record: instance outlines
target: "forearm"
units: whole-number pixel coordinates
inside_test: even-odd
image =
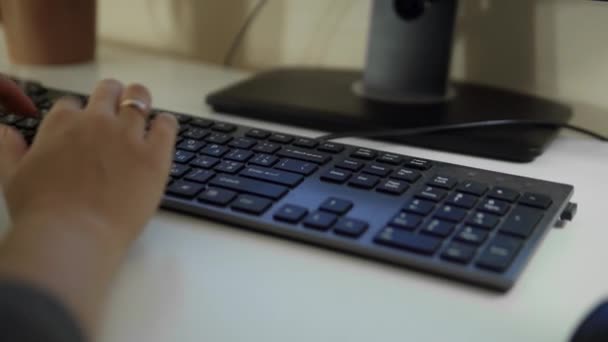
[[[113,273],[121,262],[125,248],[104,235],[105,227],[93,227],[96,222],[51,222],[33,217],[26,222],[17,222],[0,248],[0,278],[16,280],[46,290],[55,295],[77,317],[83,328],[90,335],[94,334],[95,324],[102,300],[112,278]],[[82,224],[89,225],[83,230]]]
[[[0,0],[0,8],[11,59],[15,62],[30,64],[62,64],[88,61],[93,59],[95,39],[95,24],[96,0]]]

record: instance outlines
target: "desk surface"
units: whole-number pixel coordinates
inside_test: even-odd
[[[498,294],[443,279],[277,238],[262,235],[206,220],[160,211],[133,247],[116,280],[107,302],[100,341],[181,341],[421,341],[557,341],[566,340],[580,320],[593,305],[608,295],[608,273],[604,262],[608,259],[608,226],[605,214],[608,190],[608,145],[579,136],[563,134],[547,153],[531,164],[515,164],[351,138],[347,142],[378,149],[572,184],[576,187],[574,199],[580,206],[579,215],[565,228],[551,231],[513,289],[507,294]],[[88,92],[99,78],[108,77],[141,82],[149,86],[154,96],[156,106],[203,116],[213,115],[203,104],[204,94],[243,78],[245,74],[191,62],[103,46],[96,64],[62,67],[20,67],[9,65],[4,52],[0,52],[0,71],[41,80],[49,85]],[[223,120],[311,136],[319,132],[216,115]]]

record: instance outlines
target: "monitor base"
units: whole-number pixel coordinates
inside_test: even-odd
[[[501,89],[459,82],[454,82],[455,97],[448,102],[437,104],[399,104],[374,101],[357,96],[352,89],[353,85],[363,77],[360,71],[324,69],[290,68],[261,73],[249,79],[209,95],[206,100],[213,109],[218,112],[306,127],[331,132],[339,132],[404,128],[506,119],[537,120],[565,123],[573,116],[569,107],[552,101]],[[535,127],[490,127],[404,137],[390,137],[381,139],[410,145],[516,162],[529,162],[541,155],[558,133],[559,129]]]

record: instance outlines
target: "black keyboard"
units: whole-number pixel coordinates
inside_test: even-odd
[[[174,113],[180,124],[173,164],[162,204],[164,208],[216,220],[243,227],[431,273],[502,291],[508,290],[514,283],[546,233],[559,219],[569,219],[574,207],[568,202],[573,192],[573,186],[478,169],[392,153],[237,125],[220,121]],[[23,87],[34,100],[43,115],[58,97],[66,94],[79,96],[86,101],[86,96],[49,88],[34,82],[24,82]],[[6,113],[0,115],[0,122],[17,127],[31,143],[40,120]]]

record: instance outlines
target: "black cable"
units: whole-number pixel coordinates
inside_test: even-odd
[[[476,128],[481,128],[505,126],[531,126],[551,128],[560,128],[567,129],[590,136],[601,141],[608,142],[608,137],[592,131],[565,123],[560,123],[538,120],[490,120],[486,121],[442,125],[434,126],[426,126],[414,128],[398,129],[393,129],[377,131],[366,131],[354,132],[334,133],[321,136],[316,139],[322,140],[332,140],[349,137],[368,138],[394,137],[418,135],[424,134],[464,130]]]
[[[225,57],[223,62],[224,66],[231,66],[233,62],[235,56],[248,30],[263,8],[267,4],[268,0],[259,0],[253,9],[246,18],[245,21],[235,36],[231,44]]]

